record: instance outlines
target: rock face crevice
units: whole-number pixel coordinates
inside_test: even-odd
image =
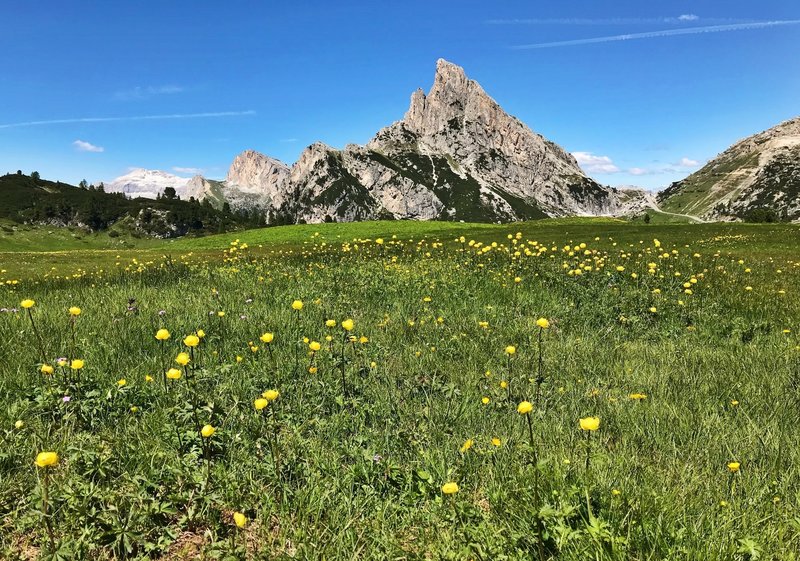
[[[461,67],[441,59],[437,62],[433,85],[427,95],[420,89],[413,93],[405,117],[378,132],[365,146],[349,145],[340,151],[318,142],[306,148],[292,166],[249,149],[236,157],[223,183],[194,178],[190,189],[197,198],[209,198],[215,205],[227,203],[233,208],[257,208],[266,213],[269,223],[290,223],[378,219],[455,220],[492,222],[572,215],[608,215],[623,212],[636,196],[600,185],[583,173],[573,155],[533,131],[516,118],[508,114],[474,81],[469,79]]]

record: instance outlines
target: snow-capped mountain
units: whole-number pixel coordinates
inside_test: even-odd
[[[119,177],[110,182],[105,184],[105,191],[112,193],[122,193],[131,198],[136,198],[140,197],[153,199],[162,194],[167,187],[173,187],[177,195],[186,200],[190,196],[186,190],[192,178],[182,177],[162,171],[139,168],[135,168],[125,175]]]

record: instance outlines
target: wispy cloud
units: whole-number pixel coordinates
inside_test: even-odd
[[[723,25],[719,25],[696,27],[673,29],[639,33],[571,40],[532,44],[516,45],[510,48],[521,50],[561,47],[631,40],[655,38],[707,33],[739,31],[800,24],[800,20],[778,20],[770,21]]]
[[[682,24],[700,21],[701,17],[694,14],[682,14],[678,16],[668,16],[644,18],[639,17],[635,18],[626,17],[608,18],[524,18],[494,19],[486,20],[487,25],[546,25],[579,26],[624,25],[667,24]],[[752,19],[714,18],[702,18],[702,21],[708,24],[723,24],[746,23],[752,22]]]
[[[681,158],[677,165],[680,167],[684,167],[689,168],[695,167],[699,165],[699,161],[685,157]]]
[[[205,171],[203,168],[189,167],[185,167],[175,166],[171,169],[178,173],[188,174],[195,175],[201,174]]]
[[[590,152],[573,152],[572,154],[580,166],[588,173],[601,173],[606,174],[619,172],[620,170],[613,162],[611,158],[607,156],[596,155]]]
[[[285,139],[280,139],[280,142],[283,143],[292,143],[297,142],[298,139],[296,138],[283,138]]]
[[[697,168],[701,165],[700,161],[686,157],[682,157],[678,162],[670,163],[662,163],[647,167],[633,167],[626,170],[630,175],[638,176],[651,175],[656,175],[684,174],[688,171]]]
[[[126,122],[135,121],[168,120],[210,118],[215,118],[256,115],[256,112],[252,110],[244,111],[208,112],[204,113],[172,114],[137,116],[97,117],[75,118],[57,119],[0,124],[0,129],[63,124],[89,123]]]
[[[175,94],[183,92],[185,88],[174,85],[165,85],[163,86],[150,86],[144,87],[138,86],[131,89],[118,91],[114,95],[115,99],[123,101],[147,99],[155,96]]]
[[[94,145],[89,142],[81,140],[75,140],[72,144],[77,151],[99,153],[104,152],[104,148],[99,146]]]

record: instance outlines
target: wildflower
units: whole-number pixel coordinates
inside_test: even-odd
[[[205,438],[210,438],[214,434],[216,429],[212,426],[208,424],[207,424],[202,427],[201,431],[201,435]]]
[[[342,328],[349,332],[353,330],[354,326],[354,321],[351,319],[347,319],[341,322],[341,324]]]
[[[444,484],[441,489],[444,494],[451,495],[457,493],[459,489],[458,484],[454,482],[449,482]]]
[[[22,420],[18,420],[14,423],[14,427],[18,430],[22,429],[24,427],[24,423]]]
[[[467,452],[473,445],[474,443],[473,439],[469,439],[464,442],[460,449],[460,453],[463,454]]]
[[[509,355],[514,355],[516,352],[516,348],[512,345],[510,345],[505,348],[505,353]]]
[[[254,401],[254,406],[256,410],[263,410],[268,404],[269,403],[267,399],[263,398],[259,398]]]
[[[40,368],[40,372],[48,375],[53,374],[54,370],[52,366],[47,364],[43,364]]]
[[[36,458],[35,463],[39,468],[44,468],[58,464],[59,460],[59,455],[55,452],[48,452],[44,451],[39,453]]]
[[[272,333],[263,333],[259,338],[263,343],[268,344],[272,342],[274,338],[274,334]]]
[[[20,307],[24,309],[28,309],[32,308],[35,304],[35,301],[31,299],[26,299],[21,301],[20,306]]]
[[[190,357],[188,353],[182,352],[177,355],[175,362],[182,366],[186,366],[190,361]]]
[[[326,327],[331,328],[335,327],[336,325],[336,320],[332,319],[328,319],[325,323]]]
[[[119,387],[124,387],[127,383],[126,379],[121,379],[117,381],[118,388]]]
[[[315,341],[311,341],[309,344],[309,348],[312,352],[316,352],[320,350],[321,346],[319,342]]]
[[[83,368],[86,362],[82,359],[73,359],[70,363],[70,368],[73,370],[79,370]]]
[[[530,402],[526,401],[522,401],[518,406],[517,409],[518,413],[522,415],[526,415],[532,411],[533,407],[533,406]]]
[[[280,395],[278,391],[273,389],[272,390],[268,390],[264,392],[263,391],[262,397],[268,400],[268,401],[272,401],[276,400],[279,396]]]
[[[206,335],[203,329],[198,329],[196,333],[197,337],[198,337],[201,339],[205,337]]]
[[[150,383],[154,381],[153,377],[149,375],[145,375],[145,382],[146,382]]]
[[[183,341],[184,345],[191,348],[196,347],[199,345],[200,339],[198,335],[190,335],[186,337],[185,337]]]
[[[508,385],[507,381],[504,380],[500,382],[500,386],[502,389],[506,389],[508,386]]]
[[[74,317],[79,316],[82,312],[81,308],[80,308],[76,306],[73,306],[68,309],[70,315]]]
[[[499,438],[495,437],[491,439],[492,446],[499,447],[503,444]]]
[[[740,463],[738,462],[731,462],[727,464],[727,467],[730,473],[733,474],[738,472],[740,468]]]
[[[490,403],[490,398],[485,396],[481,399],[482,404],[486,405]]]
[[[158,330],[155,336],[156,339],[160,341],[165,341],[169,339],[171,335],[169,331],[163,328]]]
[[[299,311],[303,309],[303,302],[300,300],[294,300],[291,305],[292,309],[299,312]]]
[[[318,368],[317,367],[312,365],[308,368],[308,372],[311,374],[316,374],[318,370]]]
[[[600,419],[597,417],[588,417],[579,419],[580,428],[585,431],[595,431],[599,429],[600,423]]]
[[[547,329],[551,326],[550,325],[549,321],[545,318],[539,318],[536,323],[539,328],[543,329]]]
[[[614,496],[619,496],[621,493],[621,491],[617,489],[612,489],[611,494]]]
[[[633,393],[629,395],[629,399],[638,401],[646,399],[648,397],[647,394],[641,393]]]
[[[233,517],[234,521],[237,527],[242,528],[247,524],[248,520],[246,516],[243,513],[239,512],[234,512]]]
[[[180,370],[175,368],[170,368],[166,373],[167,378],[172,380],[176,380],[180,379],[182,374]]]

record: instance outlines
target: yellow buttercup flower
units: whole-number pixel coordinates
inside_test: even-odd
[[[490,398],[485,396],[481,399],[482,404],[486,405],[490,403]]]
[[[248,520],[246,516],[243,513],[239,512],[234,512],[233,517],[234,521],[237,527],[242,528],[247,524]]]
[[[268,400],[268,401],[272,401],[276,400],[279,396],[280,395],[278,391],[273,389],[272,390],[268,390],[264,392],[263,391],[262,397]]]
[[[117,385],[120,387],[124,387],[127,383],[126,379],[121,379],[117,381]]]
[[[44,468],[58,464],[59,460],[59,455],[55,452],[40,452],[37,456],[35,462],[36,465],[41,468]]]
[[[169,331],[163,328],[158,330],[155,336],[156,339],[160,341],[165,341],[169,339],[171,335]]]
[[[491,439],[492,446],[499,447],[502,445],[501,439],[495,437]]]
[[[647,394],[641,393],[633,393],[629,395],[629,399],[634,400],[643,400],[647,398]]]
[[[516,349],[514,346],[510,345],[505,348],[505,353],[509,355],[513,355],[516,353]]]
[[[537,326],[541,328],[542,329],[548,329],[550,326],[550,322],[545,318],[539,318],[536,322]]]
[[[190,361],[190,357],[188,353],[182,352],[177,355],[175,362],[179,364],[179,365],[186,366]]]
[[[40,372],[48,375],[53,374],[54,370],[53,366],[47,364],[43,364],[40,368]]]
[[[85,365],[85,361],[82,359],[73,359],[70,363],[70,368],[73,370],[78,370],[82,369]]]
[[[256,410],[261,410],[268,406],[268,400],[264,398],[259,398],[254,401],[254,406]]]
[[[302,310],[304,305],[302,301],[300,300],[294,300],[291,305],[292,309],[298,311]]]
[[[316,352],[320,350],[321,346],[319,342],[315,341],[311,341],[309,344],[309,348],[312,352]]]
[[[201,435],[205,438],[210,438],[215,433],[216,429],[212,426],[208,424],[207,424],[202,427],[201,431]]]
[[[150,383],[154,381],[153,377],[149,375],[145,375],[145,382],[146,382]]]
[[[533,406],[530,402],[526,401],[522,401],[518,406],[517,409],[518,413],[522,415],[525,415],[531,412],[533,408]]]
[[[460,449],[460,453],[463,454],[467,452],[473,445],[474,444],[474,440],[473,439],[469,439],[464,442]]]
[[[167,378],[172,380],[176,380],[180,379],[182,374],[180,370],[175,368],[170,368],[166,373]]]
[[[190,347],[197,347],[199,344],[200,340],[199,336],[195,335],[189,335],[184,338],[183,342],[185,346]]]
[[[76,306],[73,306],[68,309],[70,315],[74,317],[79,316],[82,312],[81,308],[80,308]]]
[[[353,330],[354,328],[354,321],[351,319],[347,319],[341,322],[341,324],[342,328],[349,332]]]
[[[35,304],[35,301],[31,299],[26,299],[21,301],[20,306],[20,307],[24,309],[28,309],[32,308]]]
[[[206,334],[205,334],[204,330],[200,329],[199,328],[196,332],[197,337],[201,338],[200,339],[204,338]]]
[[[335,327],[336,325],[336,320],[332,319],[328,319],[325,323],[326,327],[331,328]]]
[[[598,431],[600,424],[600,419],[597,417],[587,417],[579,419],[580,428],[585,431]]]
[[[738,462],[731,462],[727,464],[727,467],[730,473],[735,473],[739,471],[740,467],[740,463]]]
[[[457,493],[459,489],[458,484],[454,482],[449,482],[444,484],[441,489],[444,494],[451,495]]]
[[[272,333],[263,333],[259,338],[262,342],[267,344],[272,342],[274,338],[274,334]]]

